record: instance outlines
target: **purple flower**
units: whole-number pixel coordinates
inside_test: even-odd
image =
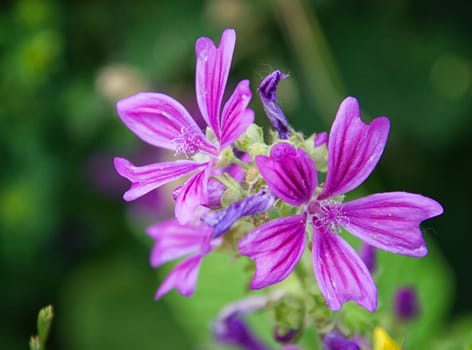
[[[376,250],[377,249],[368,244],[363,244],[360,249],[358,254],[365,265],[371,274],[375,272],[377,263]]]
[[[151,253],[150,262],[153,267],[157,267],[165,263],[183,257],[187,257],[176,265],[163,282],[157,292],[155,298],[159,299],[165,294],[173,288],[176,288],[181,295],[188,297],[192,295],[195,289],[199,270],[202,259],[210,252],[221,243],[221,239],[212,239],[213,229],[202,223],[201,225],[181,224],[176,219],[172,219],[152,226],[148,229],[148,234],[156,241]]]
[[[394,304],[395,308],[395,314],[399,320],[408,321],[414,319],[418,316],[420,311],[418,299],[416,291],[413,287],[404,287],[397,290],[395,294]]]
[[[277,131],[281,139],[288,139],[290,136],[290,131],[289,126],[284,114],[279,106],[278,107],[276,93],[279,82],[289,76],[284,74],[280,70],[276,70],[267,76],[261,83],[258,90],[263,104],[263,107],[272,125]]]
[[[360,350],[360,346],[354,341],[347,339],[336,331],[334,331],[327,334],[326,335],[323,340],[323,349],[326,350]]]
[[[195,46],[197,60],[196,65],[196,98],[202,117],[215,136],[216,142],[209,140],[186,109],[176,100],[164,94],[158,93],[142,93],[117,101],[117,111],[124,124],[142,140],[157,147],[164,148],[189,157],[197,153],[204,155],[204,161],[188,160],[178,160],[171,162],[156,163],[139,167],[122,158],[115,158],[115,166],[119,174],[131,181],[131,187],[124,195],[124,200],[131,201],[167,183],[183,176],[193,174],[181,188],[176,199],[175,214],[180,223],[189,222],[194,216],[196,208],[209,202],[208,181],[218,157],[224,149],[241,136],[254,119],[254,112],[246,107],[251,98],[248,79],[241,81],[223,107],[222,102],[229,73],[236,37],[235,30],[227,29],[222,34],[220,46],[216,47],[210,39],[203,37],[198,39]]]
[[[287,344],[291,342],[298,336],[299,336],[300,332],[298,329],[291,329],[284,333],[281,333],[280,328],[276,326],[274,329],[273,336],[275,340],[279,343],[283,344]]]
[[[214,227],[213,237],[217,237],[221,235],[231,228],[232,225],[241,217],[253,215],[261,213],[271,208],[274,203],[276,198],[272,194],[267,187],[264,187],[256,194],[243,199],[232,204],[223,210],[218,212],[213,212],[203,218],[203,221],[212,227]]]
[[[312,261],[315,275],[320,289],[329,307],[337,312],[346,301],[352,300],[372,312],[377,308],[377,290],[368,269],[351,246],[340,237],[341,226],[369,245],[391,252],[416,257],[424,256],[427,251],[419,226],[422,221],[441,214],[443,210],[439,203],[421,195],[402,192],[379,193],[343,203],[342,195],[360,185],[374,169],[384,149],[389,129],[389,120],[384,117],[375,118],[369,126],[361,121],[359,106],[356,99],[349,97],[341,103],[330,133],[328,143],[328,170],[325,184],[321,192],[316,191],[318,181],[315,165],[306,152],[287,143],[278,143],[272,149],[269,156],[256,156],[256,162],[261,174],[274,194],[289,204],[300,208],[299,214],[272,220],[249,233],[238,243],[241,254],[249,257],[256,262],[256,272],[251,284],[252,289],[263,288],[286,278],[294,269],[306,246],[306,227],[310,227],[312,231]]]
[[[229,305],[224,308],[217,319],[213,324],[212,329],[215,338],[220,344],[238,346],[238,348],[248,350],[268,350],[269,348],[258,339],[253,333],[247,324],[244,319],[245,314],[251,313],[259,310],[263,308],[267,305],[268,300],[263,297],[259,296],[242,300]]]

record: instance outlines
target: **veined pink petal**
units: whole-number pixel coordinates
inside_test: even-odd
[[[190,297],[194,292],[196,286],[199,270],[203,255],[197,254],[186,259],[177,264],[173,270],[169,274],[159,288],[155,296],[156,300],[160,298],[174,288],[182,295],[185,297]]]
[[[189,174],[200,169],[207,167],[207,163],[199,163],[187,160],[178,160],[171,162],[154,163],[149,165],[139,167],[134,165],[126,159],[117,157],[114,160],[114,164],[117,171],[120,175],[131,181],[131,187],[124,195],[124,199],[127,201],[132,201],[161,186],[162,185]]]
[[[196,253],[201,251],[203,245],[210,235],[211,228],[206,225],[199,225],[181,224],[175,219],[171,219],[152,226],[148,228],[147,233],[151,237],[156,241],[152,249],[150,260],[151,266],[157,267],[165,263],[187,255]]]
[[[212,40],[205,37],[199,38],[196,43],[195,48],[197,60],[196,67],[196,96],[199,108],[205,121],[213,130],[218,140],[221,140],[220,109],[228,77],[234,49],[235,46],[236,34],[233,29],[227,29],[223,32],[220,43],[220,47],[216,48]]]
[[[251,109],[247,109],[247,106],[252,96],[250,89],[248,80],[243,80],[238,85],[230,98],[224,106],[221,119],[221,129],[220,150],[230,145],[240,137],[254,121],[254,113]]]
[[[385,117],[379,117],[373,120],[370,125],[363,123],[360,118],[360,110],[359,105],[356,99],[352,97],[348,97],[341,104],[338,111],[329,136],[328,145],[328,170],[325,184],[322,193],[317,197],[321,200],[334,195],[343,194],[359,186],[370,174],[379,161],[386,143],[389,131],[389,120]]]
[[[270,157],[260,155],[256,157],[256,163],[262,176],[274,194],[286,202],[292,205],[297,206],[307,202],[312,196],[317,184],[317,172],[313,161],[306,152],[301,149],[296,150],[290,143],[280,142],[273,147],[270,153]]]
[[[256,263],[256,271],[251,284],[251,289],[260,289],[281,281],[287,277],[294,269],[302,255],[306,244],[305,223],[305,217],[297,215],[275,219],[264,224],[252,231],[241,239],[238,245],[241,255],[247,256]]]
[[[208,200],[208,178],[207,169],[206,169],[194,175],[184,184],[177,195],[175,209],[175,215],[178,221],[183,224],[190,222],[195,216],[196,209],[201,205],[207,204]]]
[[[335,311],[339,311],[344,303],[351,300],[362,306],[373,313],[377,307],[377,290],[370,274],[366,267],[352,247],[336,234],[328,230],[323,226],[316,226],[313,236],[313,245],[312,249],[313,266],[316,278],[320,289],[326,301],[329,308]]]
[[[391,192],[371,195],[352,201],[343,204],[343,216],[347,217],[340,224],[352,234],[369,244],[378,248],[391,252],[416,257],[427,255],[427,249],[420,228],[420,223],[425,220],[442,214],[443,209],[439,203],[432,199],[421,195],[403,192]]]
[[[118,101],[117,106],[117,111],[124,124],[133,132],[144,141],[155,146],[183,153],[190,154],[194,153],[200,149],[209,153],[216,153],[215,147],[206,138],[198,126],[188,112],[179,102],[164,94],[158,93],[139,93],[135,95]]]

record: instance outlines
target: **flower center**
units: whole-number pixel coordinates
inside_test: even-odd
[[[176,154],[184,154],[188,157],[198,152],[202,148],[203,144],[201,140],[201,136],[193,128],[186,126],[181,128],[181,131],[179,136],[170,141],[176,144]]]
[[[337,200],[333,199],[326,199],[321,201],[315,200],[311,201],[307,206],[306,210],[309,215],[314,226],[318,228],[323,227],[334,233],[340,233],[339,225],[347,220],[347,218],[343,211],[343,206],[341,202]]]

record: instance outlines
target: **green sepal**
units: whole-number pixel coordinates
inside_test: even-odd
[[[294,342],[301,336],[304,328],[305,316],[305,306],[302,299],[292,294],[286,294],[284,297],[274,302],[273,307],[275,319],[275,326],[277,329],[279,334],[283,335],[292,331],[296,331],[293,341]]]
[[[221,200],[221,204],[224,208],[237,201],[244,197],[245,193],[238,182],[233,179],[229,174],[225,173],[219,176],[215,176],[216,179],[226,187],[226,189],[223,195]]]
[[[255,124],[251,124],[246,131],[235,143],[237,148],[242,151],[250,153],[250,147],[256,144],[264,143],[263,129]]]

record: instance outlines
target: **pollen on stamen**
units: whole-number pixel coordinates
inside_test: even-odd
[[[333,199],[328,199],[320,201],[315,200],[309,203],[307,207],[307,213],[312,217],[311,221],[316,228],[324,227],[328,229],[331,233],[340,233],[340,224],[349,219],[344,213],[342,204],[338,201]]]
[[[193,155],[202,149],[203,144],[202,143],[201,138],[191,127],[185,126],[187,127],[182,127],[179,137],[175,138],[171,141],[177,145],[175,150],[176,154],[185,154],[186,157]]]

